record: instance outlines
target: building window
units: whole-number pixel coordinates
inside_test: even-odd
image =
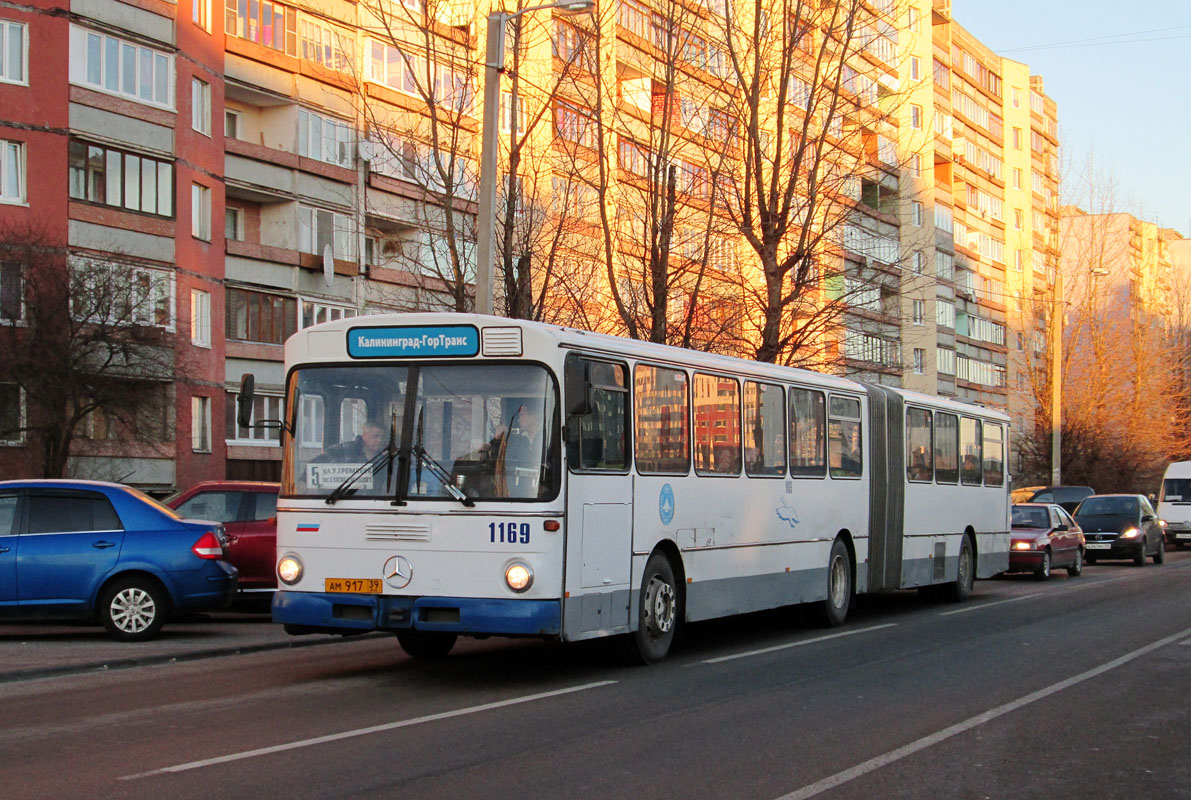
[[[353,48],[354,38],[349,34],[305,15],[300,21],[301,47],[300,57],[336,71],[345,72],[351,71],[354,60]]]
[[[206,136],[211,136],[211,91],[208,83],[197,78],[192,78],[192,128]]]
[[[173,163],[72,139],[69,145],[69,196],[73,199],[87,201],[165,217],[173,217]]]
[[[917,374],[924,374],[925,366],[925,350],[921,348],[913,348],[913,371]]]
[[[211,0],[193,0],[192,11],[192,21],[205,31],[209,33],[211,30]]]
[[[24,391],[18,384],[8,383],[0,383],[0,446],[19,446],[24,444],[25,438],[24,431],[25,423],[25,402]]]
[[[923,253],[920,251],[914,251],[911,255],[911,267],[914,274],[923,274]]]
[[[11,323],[23,320],[24,303],[23,298],[23,274],[21,261],[0,261],[0,321]]]
[[[224,118],[224,134],[225,138],[236,139],[241,139],[241,113],[235,110],[225,109]]]
[[[914,226],[919,227],[923,225],[924,212],[923,211],[923,203],[916,201],[911,201],[911,221]]]
[[[78,85],[164,108],[173,108],[174,62],[173,56],[128,41],[71,25],[70,60],[70,81]]]
[[[559,102],[556,108],[556,128],[558,136],[563,139],[592,149],[596,147],[597,126],[587,111],[566,102]]]
[[[1012,130],[1012,145],[1015,150],[1022,150],[1022,129],[1018,127],[1014,127]]]
[[[915,82],[920,81],[920,59],[917,57],[911,57],[909,65],[910,79]]]
[[[0,140],[0,203],[25,203],[25,143]]]
[[[27,36],[25,24],[7,20],[0,19],[0,83],[13,83],[27,85]]]
[[[174,330],[175,277],[173,272],[87,258],[71,256],[68,265],[73,274],[72,282],[82,289],[73,300],[72,316],[78,320],[103,320],[116,325],[139,325],[159,327],[170,331]]]
[[[940,299],[936,299],[936,325],[947,328],[954,329],[956,325],[956,313],[955,306],[953,302]]]
[[[301,300],[301,317],[299,321],[299,330],[314,325],[356,316],[357,314],[354,308],[308,300]]]
[[[298,155],[342,167],[351,167],[353,162],[354,129],[351,123],[304,109],[299,110]]]
[[[912,300],[912,313],[913,325],[920,326],[924,324],[925,310],[925,301],[920,299]]]
[[[255,424],[246,428],[239,426],[237,420],[237,403],[238,397],[235,392],[228,392],[226,396],[225,415],[225,430],[230,435],[225,442],[236,445],[277,445],[280,432],[277,428],[254,425],[263,420],[279,420],[283,418],[282,405],[284,399],[280,396],[255,394],[250,419]]]
[[[907,25],[909,30],[913,32],[919,32],[920,28],[920,18],[919,9],[912,7],[907,9]]]
[[[1013,189],[1022,189],[1022,170],[1019,168],[1013,168]]]
[[[225,206],[225,238],[229,240],[242,241],[244,238],[244,213],[243,209],[231,206]]]
[[[212,448],[210,398],[202,396],[193,396],[191,407],[192,449],[195,452],[210,453]]]
[[[914,154],[911,159],[911,175],[916,178],[921,178],[923,174],[922,167],[922,158],[920,154]]]
[[[209,242],[211,238],[211,188],[198,184],[192,184],[192,235],[196,238]]]
[[[1018,231],[1023,230],[1024,222],[1024,213],[1022,209],[1014,209],[1014,229]]]
[[[922,130],[922,107],[913,103],[910,107],[911,127],[916,130]]]
[[[1023,251],[1020,249],[1015,249],[1015,257],[1014,264],[1015,270],[1020,272],[1023,271]]]
[[[229,35],[248,40],[293,56],[297,56],[297,10],[279,3],[253,0],[225,0],[225,32]]]
[[[353,260],[355,252],[352,220],[346,215],[322,209],[298,206],[299,224],[299,251],[321,256],[326,246],[331,245],[334,258],[346,260]]]
[[[296,331],[297,317],[297,306],[295,298],[229,287],[226,292],[226,337],[234,340],[276,344],[281,344]]]
[[[191,341],[194,346],[211,348],[211,296],[209,292],[198,290],[191,290]]]
[[[502,92],[500,100],[500,131],[507,134],[513,131],[513,121],[512,114],[513,108],[511,92]],[[524,97],[518,95],[516,105],[516,117],[518,130],[524,129],[525,111]]]

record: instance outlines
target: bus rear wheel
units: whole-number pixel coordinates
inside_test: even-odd
[[[450,652],[457,640],[457,636],[452,634],[411,630],[398,632],[396,636],[400,646],[406,654],[413,658],[426,659],[432,659],[443,658]]]
[[[961,602],[966,600],[971,596],[974,586],[976,567],[974,552],[970,536],[965,534],[962,539],[958,562],[956,581],[943,587],[943,591],[946,598],[954,602]]]
[[[670,561],[663,553],[655,552],[648,559],[642,581],[639,599],[639,625],[631,636],[632,644],[629,654],[642,664],[653,664],[662,660],[668,655],[681,615],[681,604],[679,590]]]
[[[837,538],[832,546],[829,558],[827,576],[827,597],[811,607],[811,615],[814,622],[821,627],[837,627],[843,624],[849,611],[852,592],[852,579],[851,562],[847,548],[842,540]]]

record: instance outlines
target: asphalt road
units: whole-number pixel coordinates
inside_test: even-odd
[[[1021,576],[982,582],[966,605],[931,604],[909,592],[862,600],[843,629],[806,628],[788,611],[691,626],[669,660],[652,668],[622,666],[609,643],[566,645],[504,640],[463,641],[444,662],[409,661],[389,636],[303,648],[268,649],[0,684],[0,795],[15,797],[189,797],[613,798],[777,798],[1191,797],[1191,553],[1178,552],[1162,566],[1096,565],[1076,579],[1060,574],[1043,584]]]

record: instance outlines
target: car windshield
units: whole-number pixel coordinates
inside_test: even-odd
[[[325,496],[331,501],[346,497],[455,500],[549,499],[557,493],[559,450],[555,383],[543,366],[527,364],[394,365],[377,363],[346,366],[310,366],[291,373],[287,417],[294,427],[283,455],[282,495]]]
[[[1077,516],[1137,516],[1139,512],[1138,500],[1133,497],[1089,497],[1079,506]]]
[[[1162,501],[1167,502],[1184,502],[1191,503],[1191,479],[1187,478],[1169,478],[1164,480],[1162,492]]]
[[[1014,506],[1012,510],[1012,527],[1047,529],[1051,526],[1048,511],[1045,507],[1032,507]]]

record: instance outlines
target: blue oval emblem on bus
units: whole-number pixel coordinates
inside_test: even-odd
[[[659,513],[662,524],[668,526],[671,522],[673,518],[675,509],[675,497],[671,484],[667,483],[662,486],[659,497]]]
[[[438,326],[397,326],[353,327],[347,332],[347,352],[351,358],[409,358],[440,357],[472,357],[479,353],[479,336],[477,328],[471,325],[442,325]]]

